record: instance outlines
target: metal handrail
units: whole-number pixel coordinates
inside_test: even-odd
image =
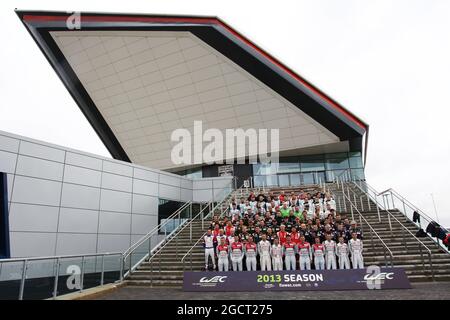
[[[371,235],[372,250],[375,251],[375,245],[373,239],[373,233],[376,236],[383,246],[384,248],[385,259],[385,263],[386,267],[388,266],[387,262],[386,251],[387,251],[390,257],[390,266],[393,266],[394,255],[382,238],[380,236],[367,220],[361,213],[357,207],[352,201],[349,196],[346,195],[344,191],[342,193],[344,199],[343,200],[347,199],[350,203],[351,212],[353,218],[353,208],[354,208],[359,216],[361,228],[362,226],[362,221],[364,221],[371,231],[370,235]]]
[[[413,223],[420,228],[422,228],[421,221],[418,223],[416,223],[409,218],[406,210],[406,206],[410,208],[413,212],[415,211],[419,213],[420,217],[424,219],[427,224],[435,220],[426,214],[420,209],[414,205],[409,201],[393,189],[391,188],[377,194],[380,196],[382,196],[390,194],[392,201],[392,209],[396,209],[404,215],[407,220]],[[442,243],[438,241],[440,239],[429,236],[436,244],[439,248],[443,249],[446,253],[450,253],[449,249]],[[396,208],[394,201],[394,196],[400,201],[402,202],[403,206],[403,213],[400,208]],[[389,202],[387,205],[389,206]]]
[[[188,221],[187,221],[178,228],[172,232],[173,236],[169,237],[168,241],[166,241],[160,246],[157,249],[148,259],[147,262],[150,263],[152,272],[153,272],[153,260],[157,257],[162,258],[158,254],[170,243],[175,239],[175,241],[179,241],[177,235],[190,226],[190,235],[192,241],[192,225],[194,221],[200,218],[202,223],[202,228],[204,225],[204,220],[209,217],[209,215],[215,211],[228,197],[236,191],[232,189],[233,184],[231,184],[231,191],[224,195],[223,199],[213,206],[216,202],[214,199],[208,203],[205,207],[201,209],[199,213]],[[221,191],[228,191],[229,186],[227,186]],[[210,211],[205,215],[203,211],[209,209]],[[178,251],[176,251],[176,255],[178,258]],[[159,266],[159,271],[161,271],[161,266]],[[178,245],[175,246],[178,248]],[[158,261],[161,263],[161,260]]]
[[[62,259],[75,258],[83,257],[81,256],[88,257],[106,255],[122,255],[122,252],[113,252],[109,253],[107,252],[105,253],[90,254],[78,255],[68,255],[48,256],[30,257],[18,258],[14,258],[0,259],[0,263],[13,262],[21,262],[25,260],[29,261],[44,260],[58,259],[58,258]]]
[[[173,213],[161,223],[155,227],[149,232],[135,243],[123,253],[124,258],[126,258],[138,247],[146,241],[157,232],[158,234],[162,227],[166,226],[169,222],[173,218],[184,210],[193,203],[190,201],[184,204]]]
[[[151,237],[146,237],[142,238],[143,241],[132,250],[123,256],[121,270],[121,279],[126,277],[135,270],[142,262],[146,261],[151,262],[154,256],[156,256],[168,243],[187,227],[190,226],[192,236],[192,222],[198,218],[206,209],[214,204],[215,200],[213,194],[212,200],[202,209],[200,211],[195,217],[192,217],[192,206],[191,209],[191,217],[183,222],[183,223],[179,223],[177,227],[167,236],[155,246],[149,250],[149,252],[136,262],[132,265],[131,257],[129,262],[130,266],[127,272],[123,273],[127,259],[138,247],[146,242]],[[187,205],[191,205],[192,201],[183,207],[177,210],[171,217],[178,215],[178,219],[181,221],[180,215],[182,211],[187,208]],[[234,178],[220,191],[222,192],[226,191],[230,188],[233,192]],[[168,220],[164,222],[168,224]],[[155,232],[153,230],[153,235]]]
[[[190,257],[191,255],[191,262],[192,260],[192,252],[197,246],[207,233],[207,231],[201,235],[201,236],[191,247],[183,257],[182,256],[181,262],[183,265],[183,269],[184,267],[185,260],[189,254]],[[223,216],[224,212],[222,212],[220,216],[221,217]],[[225,212],[230,209],[229,208],[228,206],[227,209],[226,208]]]
[[[191,247],[183,257],[182,256],[181,262],[183,265],[183,269],[184,267],[185,260],[189,254],[191,257],[191,262],[192,260],[192,252],[196,247],[202,239],[203,239],[207,232],[204,232],[201,236]],[[245,189],[243,183],[242,186],[239,188],[231,192],[233,193],[230,194],[235,194],[239,192],[240,190],[242,195],[242,190]],[[223,203],[227,198],[226,196],[221,202],[221,203],[217,205],[222,205]],[[226,209],[225,208],[225,212],[228,210],[230,210],[230,208],[228,205]],[[224,213],[224,211],[222,211],[220,217],[222,217]]]
[[[22,262],[22,271],[19,289],[18,300],[23,300],[23,297],[25,289],[25,284],[27,277],[28,263],[34,261],[53,260],[55,264],[54,269],[54,283],[52,296],[54,300],[57,296],[58,288],[59,273],[59,269],[61,264],[61,260],[78,258],[81,259],[80,278],[80,287],[77,291],[81,292],[83,291],[84,283],[84,275],[86,258],[94,257],[98,257],[102,259],[101,264],[101,272],[100,285],[104,285],[104,276],[105,268],[104,261],[105,257],[110,256],[119,256],[120,258],[119,264],[121,262],[122,252],[114,252],[110,253],[87,254],[81,255],[70,255],[48,256],[34,257],[22,258],[18,258],[0,259],[0,274],[5,263],[9,263]]]
[[[434,280],[434,274],[432,260],[432,253],[430,249],[419,239],[416,236],[413,232],[412,232],[385,207],[378,203],[376,199],[377,206],[380,206],[382,210],[386,212],[387,213],[390,227],[390,231],[392,232],[392,228],[391,219],[392,218],[400,225],[403,230],[410,234],[413,238],[413,239],[417,241],[419,245],[423,266],[424,271],[426,271],[424,259],[422,252],[422,247],[426,250],[428,255],[430,267],[430,269],[432,276],[433,282]],[[368,197],[372,196],[369,194],[362,188],[356,183],[353,181],[349,181],[352,183],[361,191]],[[408,252],[408,245],[407,247],[406,237],[403,237],[405,246],[405,248]],[[367,182],[366,185],[368,185]],[[353,189],[352,192],[354,192]]]

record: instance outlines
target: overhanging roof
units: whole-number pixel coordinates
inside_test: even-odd
[[[177,46],[185,54],[188,49],[207,50],[207,54],[217,56],[223,80],[217,79],[225,83],[229,94],[233,84],[224,75],[224,67],[229,71],[228,75],[247,73],[249,90],[257,91],[265,97],[273,91],[284,106],[274,106],[273,111],[286,113],[286,118],[297,116],[299,120],[285,129],[286,150],[311,146],[297,143],[298,137],[315,134],[318,138],[317,144],[329,144],[338,141],[349,141],[350,150],[362,150],[362,137],[368,130],[367,124],[273,57],[216,17],[144,15],[97,13],[81,13],[81,30],[68,30],[66,22],[71,13],[62,12],[17,11],[18,15],[89,121],[114,158],[142,164],[152,164],[140,160],[143,156],[137,153],[137,139],[145,140],[149,147],[148,137],[138,137],[133,141],[127,136],[120,136],[120,130],[125,124],[115,120],[109,104],[119,104],[122,109],[127,105],[136,106],[140,97],[138,89],[132,101],[109,101],[93,93],[98,79],[89,79],[83,71],[84,64],[79,63],[81,54],[92,59],[99,58],[91,55],[102,55],[101,51],[86,51],[71,55],[71,41],[82,41],[87,37],[98,40],[92,42],[91,48],[98,44],[105,46],[105,39],[109,38],[127,42],[131,38],[137,46],[140,38],[146,37],[158,42],[159,46],[150,48],[154,59],[158,58],[155,52],[160,51],[160,59],[166,58],[161,48],[171,53],[173,49],[170,39],[178,39]],[[190,74],[190,84],[195,89],[207,85],[211,87],[213,80],[197,78],[192,75],[206,69],[204,65],[197,65],[185,56],[184,64],[178,64],[179,77],[174,79],[173,83],[183,81],[182,67]],[[178,114],[183,96],[177,100],[172,96],[170,101],[149,106],[152,110],[169,106]],[[204,113],[217,112],[220,121],[220,110],[213,109],[214,105],[200,97],[198,104],[202,103]],[[242,118],[238,111],[250,106],[252,101],[244,103],[240,97],[236,103],[232,103],[238,118]],[[119,74],[121,86],[132,87],[136,74],[123,79]],[[158,95],[148,96],[155,92],[153,83],[151,87],[146,87],[147,96],[141,98],[144,102]],[[176,70],[161,70],[161,61],[155,61],[160,73],[164,78],[167,73],[175,74]],[[183,124],[182,119],[173,119],[172,123],[162,129],[167,130]],[[257,111],[263,113],[261,122],[265,121],[264,114],[269,114],[271,105],[263,110],[260,102]],[[140,78],[140,82],[145,81],[141,71],[144,66],[142,63],[135,71]],[[98,83],[104,83],[116,75],[105,75]],[[136,60],[138,56],[130,51],[129,55],[123,58]],[[181,93],[184,87],[174,87],[173,92]],[[303,128],[295,128],[298,121],[305,122]],[[170,83],[166,82],[165,90],[170,93]],[[294,115],[290,114],[292,105],[297,109]],[[247,82],[239,82],[240,91]],[[148,127],[154,128],[155,123],[147,122]],[[203,64],[208,57],[205,52],[202,60]],[[167,40],[167,44],[158,37],[160,35]],[[134,124],[131,119],[127,119],[130,126]],[[147,132],[149,136],[160,132]],[[158,147],[165,142],[153,144]],[[158,118],[156,114],[148,119]],[[164,116],[171,117],[168,111]],[[156,151],[146,150],[149,154]],[[116,96],[121,98],[120,91]],[[223,98],[232,100],[229,96]],[[145,109],[148,115],[150,109]]]

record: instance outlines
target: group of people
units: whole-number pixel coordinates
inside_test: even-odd
[[[222,217],[218,214],[214,215],[208,230],[203,240],[205,252],[205,269],[209,270],[209,261],[211,260],[213,269],[220,271],[243,271],[245,265],[245,270],[249,271],[292,270],[309,270],[314,269],[319,270],[363,268],[363,236],[361,230],[354,221],[350,221],[336,213],[336,203],[331,195],[320,192],[307,193],[300,190],[299,195],[292,192],[289,196],[282,192],[278,195],[272,193],[256,195],[252,193],[246,198],[242,198],[237,200],[233,198]]]

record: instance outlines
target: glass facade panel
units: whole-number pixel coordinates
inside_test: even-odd
[[[350,168],[363,168],[363,165],[361,157],[351,157],[349,158]]]
[[[310,160],[306,162],[301,162],[301,172],[321,171],[325,170],[325,166],[323,160]]]
[[[290,174],[290,182],[292,186],[297,186],[301,185],[300,174]]]
[[[278,179],[277,175],[270,175],[266,176],[266,184],[264,185],[269,186],[278,186]]]
[[[310,184],[317,184],[324,181],[331,182],[337,177],[344,174],[344,172],[350,168],[352,169],[352,175],[353,179],[365,179],[362,160],[360,151],[350,153],[337,153],[321,155],[312,155],[297,157],[280,158],[281,163],[265,165],[256,163],[253,167],[254,175],[254,186],[286,186],[290,185],[294,186]]]
[[[273,163],[271,164],[257,164],[253,165],[254,171],[254,175],[265,175],[276,174],[278,171],[278,163]]]
[[[278,176],[279,182],[279,186],[289,186],[290,184],[289,177],[290,176],[286,174],[284,175],[280,175]]]
[[[314,184],[314,177],[313,173],[306,173],[302,174],[302,184]]]
[[[348,169],[349,167],[349,162],[347,158],[342,158],[344,159],[330,159],[326,160],[326,169],[329,170],[344,169]]]
[[[354,180],[365,180],[364,170],[362,169],[351,169],[351,173],[353,181]]]
[[[265,185],[265,176],[254,176],[254,183],[255,187],[261,187]]]
[[[278,169],[278,173],[283,173],[296,172],[300,172],[300,163],[294,163],[290,162],[288,163],[279,163]]]

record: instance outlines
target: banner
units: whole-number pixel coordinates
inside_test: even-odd
[[[253,271],[231,272],[184,272],[183,287],[183,291],[281,291],[312,290],[316,291],[327,290],[359,290],[382,289],[407,289],[412,288],[403,268],[381,268],[377,266],[371,266],[365,269],[337,270],[284,271]]]

